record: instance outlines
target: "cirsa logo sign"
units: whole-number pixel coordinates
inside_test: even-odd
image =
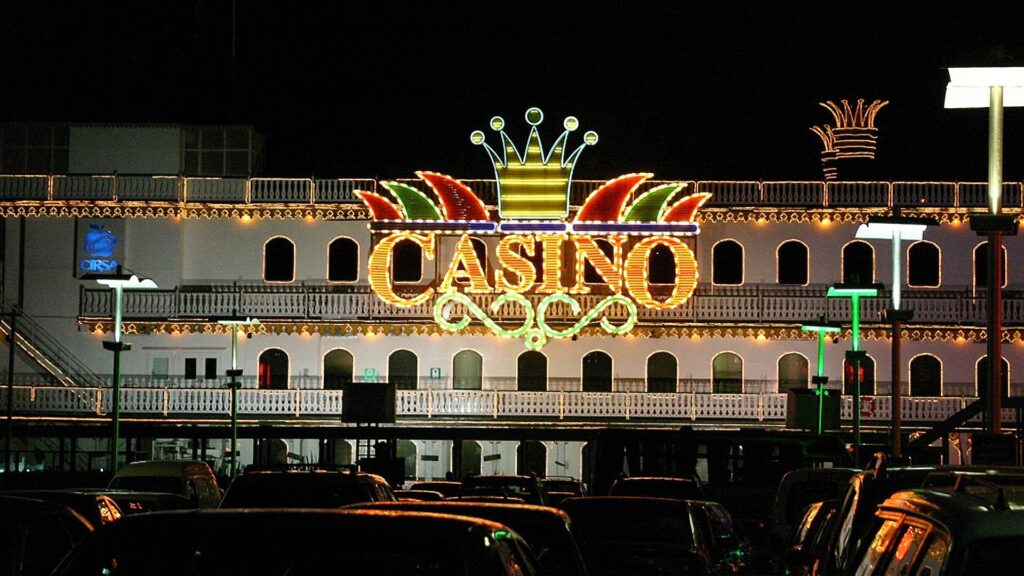
[[[111,231],[107,230],[102,225],[91,224],[83,245],[83,250],[90,256],[94,258],[108,258],[112,256],[117,246],[117,238]]]

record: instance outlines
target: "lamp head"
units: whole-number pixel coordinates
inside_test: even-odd
[[[988,108],[990,104],[990,88],[996,86],[1003,87],[1003,107],[1013,107],[1024,106],[1024,67],[949,67],[950,80],[946,90],[944,108]]]

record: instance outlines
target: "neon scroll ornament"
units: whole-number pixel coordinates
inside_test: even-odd
[[[544,116],[538,107],[526,111],[529,134],[525,148],[519,150],[504,130],[505,120],[495,116],[489,123],[502,142],[497,150],[489,145],[482,130],[471,133],[471,142],[484,148],[494,166],[497,188],[498,218],[469,186],[455,178],[433,172],[416,172],[422,184],[388,181],[380,183],[390,196],[371,191],[356,191],[371,213],[370,230],[378,239],[369,257],[369,285],[384,302],[399,307],[425,306],[432,299],[434,321],[444,330],[458,333],[477,321],[495,335],[522,339],[530,349],[539,349],[551,339],[572,337],[591,326],[613,335],[628,333],[637,323],[638,308],[671,309],[685,304],[696,286],[698,271],[695,256],[683,239],[699,234],[696,212],[711,196],[702,192],[675,199],[686,183],[666,183],[645,186],[652,173],[624,174],[597,187],[572,216],[570,205],[573,171],[582,151],[599,140],[593,130],[584,134],[583,143],[571,149],[568,138],[580,125],[574,116],[563,120],[564,130],[549,150],[543,147],[538,128]],[[393,281],[394,249],[403,242],[417,245],[427,261],[451,253],[445,275],[431,286],[396,286]],[[651,259],[657,253],[661,259],[671,257],[676,272],[665,286],[651,285],[650,276]],[[487,237],[493,241],[497,267],[489,274],[486,253],[482,260],[475,245]],[[455,236],[455,246],[442,245],[443,238]],[[478,299],[492,297],[488,306]],[[522,320],[509,324],[508,317]]]

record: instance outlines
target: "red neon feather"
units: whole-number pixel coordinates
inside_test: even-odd
[[[628,174],[609,181],[604,184],[590,195],[577,214],[575,220],[577,222],[591,221],[610,222],[617,222],[621,220],[622,210],[626,201],[639,185],[653,175],[648,173]]]
[[[442,210],[445,220],[450,221],[486,221],[490,219],[486,207],[476,194],[467,186],[455,178],[437,173],[420,171],[415,173],[429,185],[441,202]]]
[[[356,190],[356,194],[360,197],[370,210],[374,220],[404,220],[401,212],[398,207],[386,198],[376,193],[360,190]]]
[[[683,198],[667,209],[664,216],[660,221],[667,222],[693,222],[697,211],[712,195],[709,193],[694,193]]]

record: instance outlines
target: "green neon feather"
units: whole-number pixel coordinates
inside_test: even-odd
[[[625,222],[656,222],[664,208],[675,193],[684,186],[680,184],[665,184],[653,188],[639,196],[627,210],[624,217]]]
[[[444,220],[437,206],[421,191],[402,183],[390,181],[380,183],[397,198],[407,220],[436,221]]]

